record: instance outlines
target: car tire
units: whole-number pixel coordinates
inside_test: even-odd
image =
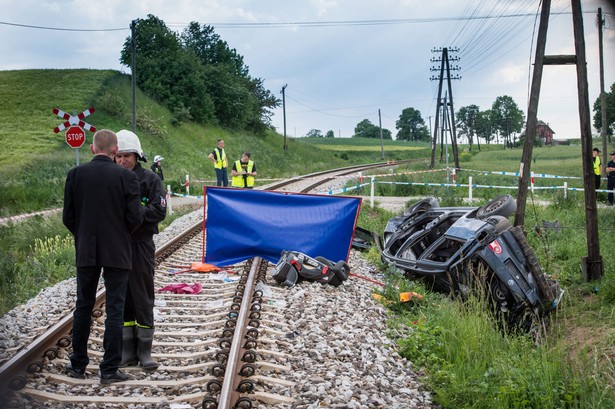
[[[546,301],[552,301],[555,297],[552,293],[551,286],[547,283],[547,278],[540,266],[536,256],[520,226],[515,226],[509,230],[519,244],[527,260],[528,265],[533,276],[542,294]]]
[[[512,226],[508,219],[507,218],[503,216],[495,215],[496,216],[491,216],[485,219],[485,222],[491,224],[495,227],[496,233],[500,233],[507,230],[511,228]]]
[[[489,217],[498,215],[499,216],[508,217],[513,214],[516,210],[516,203],[514,199],[511,195],[500,195],[490,201],[486,204],[480,207],[477,211],[476,217],[483,220]]]

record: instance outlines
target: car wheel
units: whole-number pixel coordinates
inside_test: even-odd
[[[539,263],[533,250],[529,244],[520,226],[516,226],[510,229],[511,234],[513,235],[519,244],[526,258],[529,268],[543,296],[547,301],[551,301],[555,298],[552,293],[551,286],[547,283],[547,279],[541,268]]]
[[[515,324],[516,328],[530,335],[533,339],[537,341],[541,339],[543,334],[547,332],[548,322],[542,320],[531,308],[526,308],[521,312],[520,312],[518,320]]]
[[[488,283],[488,288],[489,294],[496,307],[496,311],[502,312],[506,312],[510,309],[509,300],[511,296],[509,290],[499,278],[492,276]]]
[[[512,227],[511,223],[509,221],[506,217],[497,215],[495,216],[491,216],[485,219],[485,223],[486,222],[493,225],[494,226],[497,233],[500,233],[507,230]]]
[[[508,217],[513,214],[516,210],[516,203],[512,196],[508,195],[500,195],[478,209],[476,216],[479,219],[485,219],[489,217],[497,215],[505,217]]]

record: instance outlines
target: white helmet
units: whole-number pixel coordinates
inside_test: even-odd
[[[162,160],[163,160],[165,159],[161,156],[160,155],[156,155],[154,158],[154,163],[156,163]]]
[[[136,153],[139,160],[146,162],[148,162],[142,150],[139,138],[136,134],[130,131],[126,130],[121,130],[116,133],[118,141],[118,149],[117,153]]]

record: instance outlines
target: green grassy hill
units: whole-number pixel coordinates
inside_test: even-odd
[[[0,72],[0,142],[2,146],[0,153],[0,217],[61,206],[65,174],[76,162],[75,150],[65,143],[65,130],[57,134],[52,130],[64,121],[53,113],[54,107],[73,115],[93,106],[96,111],[84,120],[98,129],[131,129],[131,93],[130,76],[111,70],[29,70]],[[215,179],[214,171],[207,157],[219,137],[225,139],[228,160],[236,160],[244,150],[251,151],[258,167],[259,179],[298,175],[310,171],[348,165],[357,161],[378,161],[378,152],[342,158],[338,152],[324,150],[293,139],[287,140],[288,152],[283,151],[283,137],[272,131],[263,137],[190,123],[173,125],[171,113],[137,90],[137,131],[147,158],[161,154],[164,158],[165,184],[170,183],[175,192],[188,174],[191,179]],[[78,150],[80,163],[89,161],[92,156],[89,151],[92,133],[86,131],[86,144]]]

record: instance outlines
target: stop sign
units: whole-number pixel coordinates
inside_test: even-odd
[[[67,144],[73,148],[80,148],[85,142],[85,131],[81,127],[77,126],[72,126],[67,129],[65,139]]]

